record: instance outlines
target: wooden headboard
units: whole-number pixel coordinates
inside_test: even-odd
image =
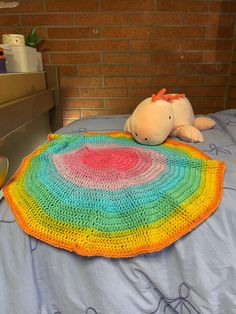
[[[39,145],[43,144],[47,139],[47,134],[53,132],[58,129],[63,125],[60,97],[59,83],[58,68],[55,66],[47,66],[45,69],[45,73],[41,73],[41,81],[45,80],[40,88],[40,91],[34,91],[38,89],[31,87],[32,93],[28,92],[26,96],[16,98],[16,94],[14,90],[16,82],[21,82],[20,77],[21,74],[18,74],[17,81],[13,80],[14,75],[12,75],[12,83],[10,95],[12,95],[13,99],[9,99],[9,94],[6,102],[0,102],[0,155],[8,157],[10,164],[9,173],[8,177],[10,177],[17,168],[23,158]],[[11,82],[11,74],[5,77],[5,79]],[[0,80],[4,80],[4,74],[3,75]],[[35,83],[37,88],[37,80]]]

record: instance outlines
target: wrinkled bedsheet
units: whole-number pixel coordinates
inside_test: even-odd
[[[214,159],[226,160],[226,169],[222,202],[217,210],[211,217],[198,227],[161,252],[145,254],[135,257],[124,259],[111,259],[99,257],[83,257],[51,246],[41,242],[25,234],[18,226],[5,200],[0,200],[0,314],[129,314],[180,313],[227,314],[236,313],[236,110],[232,109],[209,115],[217,122],[216,128],[204,132],[205,142],[200,144],[192,144],[207,153]],[[127,116],[100,116],[81,119],[58,131],[65,134],[92,131],[122,130]]]

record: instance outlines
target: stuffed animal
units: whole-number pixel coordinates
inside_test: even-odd
[[[166,94],[166,89],[162,88],[155,96],[155,94],[141,102],[136,108],[131,116],[126,121],[124,129],[131,134],[138,143],[149,145],[157,145],[163,143],[168,136],[174,136],[178,137],[182,140],[189,142],[204,142],[203,134],[199,131],[209,129],[215,126],[215,121],[206,117],[202,117],[194,118],[194,115],[192,107],[189,101],[184,94]]]

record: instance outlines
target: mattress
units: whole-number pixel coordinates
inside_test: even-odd
[[[0,244],[1,248],[0,261],[0,313],[25,314],[117,314],[202,313],[227,314],[236,313],[236,204],[236,110],[231,109],[209,115],[217,122],[215,128],[204,132],[205,142],[192,145],[200,149],[214,159],[224,160],[226,164],[222,202],[217,211],[198,227],[168,247],[159,252],[143,254],[135,257],[114,259],[101,257],[85,257],[54,247],[30,237],[19,228],[12,213],[4,199],[0,200]],[[56,132],[62,134],[73,134],[90,131],[100,131],[123,130],[123,125],[128,116],[95,116],[81,119]]]

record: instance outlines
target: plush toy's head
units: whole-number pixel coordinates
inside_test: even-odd
[[[163,142],[168,136],[172,132],[174,120],[171,102],[173,100],[181,98],[179,97],[184,97],[184,95],[165,95],[165,89],[162,89],[159,93],[148,98],[143,101],[137,106],[132,115],[129,121],[129,130],[136,141],[142,144],[151,145],[157,145]]]

